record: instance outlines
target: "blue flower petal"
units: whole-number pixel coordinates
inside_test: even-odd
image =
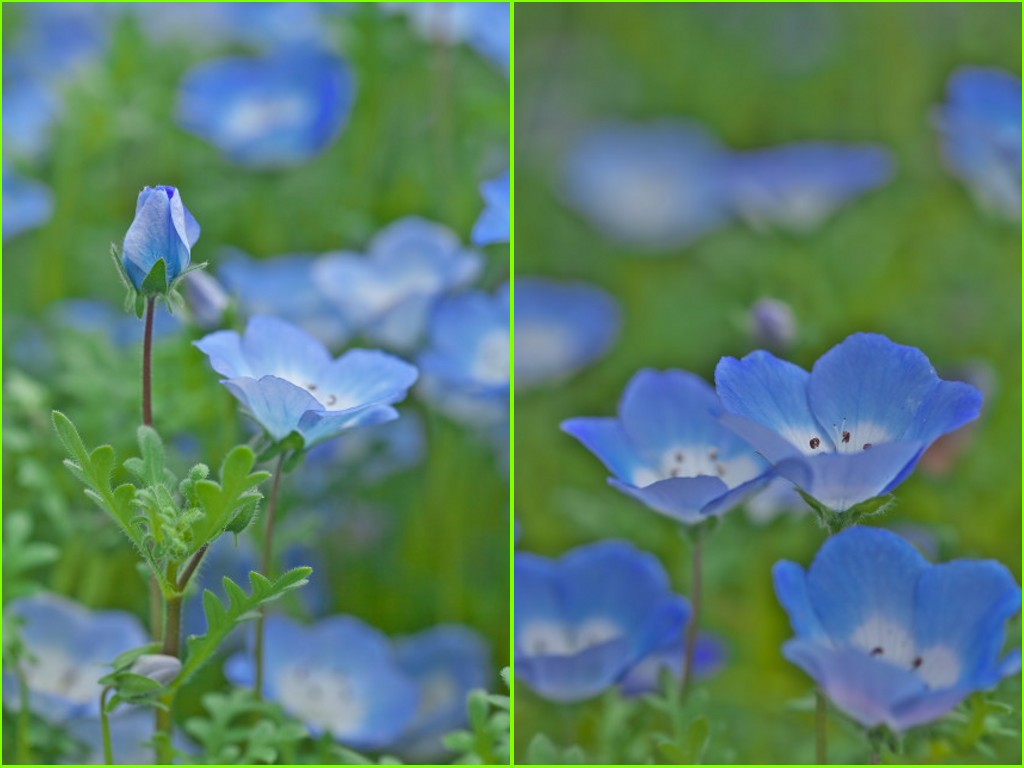
[[[591,647],[575,655],[569,664],[563,656],[536,655],[516,657],[515,664],[516,675],[539,694],[550,701],[563,702],[581,701],[597,695],[614,683],[620,678],[630,656],[630,644],[628,640],[620,637]]]
[[[208,356],[212,368],[220,374],[228,378],[253,377],[253,372],[242,350],[240,335],[233,331],[218,331],[207,335],[193,344]]]
[[[506,171],[498,177],[484,182],[481,186],[481,192],[487,205],[474,225],[472,232],[472,239],[475,245],[487,245],[497,243],[508,242],[510,238],[510,173]]]
[[[618,490],[637,499],[653,510],[674,518],[688,524],[699,523],[707,517],[703,510],[714,501],[728,494],[728,486],[718,477],[704,475],[695,477],[677,477],[658,481],[642,487],[637,487],[620,481],[615,478],[609,478],[608,483]]]
[[[798,637],[813,640],[824,640],[827,636],[810,598],[806,573],[802,567],[790,561],[778,561],[772,569],[774,585],[777,597],[789,616],[791,625]]]
[[[589,450],[596,455],[615,476],[630,483],[636,482],[636,473],[645,467],[644,461],[633,448],[618,419],[595,417],[582,417],[567,420],[561,424],[562,430],[579,440]]]
[[[310,393],[298,386],[273,375],[267,375],[257,379],[245,377],[226,380],[223,383],[248,410],[256,421],[277,441],[285,439],[292,431],[298,431],[303,417],[308,411],[322,411],[323,407]]]
[[[262,375],[272,375],[304,385],[318,382],[322,372],[331,360],[330,354],[320,342],[298,327],[275,317],[257,316],[250,319],[242,336],[241,349],[252,370]]]
[[[306,411],[300,419],[297,427],[303,436],[307,448],[337,436],[342,431],[356,427],[369,427],[392,421],[399,417],[398,411],[387,405],[366,404],[338,412],[328,412],[313,410]]]
[[[318,396],[330,410],[344,410],[358,404],[371,403],[391,404],[404,399],[408,390],[418,378],[418,369],[395,356],[376,350],[352,349],[325,366],[318,378]],[[324,398],[335,397],[334,403]]]

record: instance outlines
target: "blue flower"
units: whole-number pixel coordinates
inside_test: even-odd
[[[149,638],[141,623],[135,616],[123,611],[92,611],[66,598],[48,594],[40,594],[11,602],[7,608],[7,616],[16,618],[22,623],[18,631],[30,653],[22,663],[23,671],[29,690],[29,708],[49,722],[59,723],[80,717],[99,717],[100,678],[109,673],[109,663],[121,653],[146,644]],[[6,705],[16,710],[19,706],[19,685],[16,675],[5,669],[3,680],[3,697]]]
[[[700,377],[680,370],[658,371],[646,369],[637,373],[628,384],[619,406],[619,418],[574,418],[563,423],[562,428],[595,454],[614,475],[608,482],[617,489],[636,498],[652,509],[687,524],[697,524],[710,517],[724,514],[761,488],[769,479],[768,466],[746,442],[718,422],[721,407],[712,388]]]
[[[53,197],[49,188],[40,182],[19,175],[5,168],[3,174],[3,196],[2,237],[4,241],[41,226],[49,220],[53,211]]]
[[[726,154],[724,148],[703,128],[696,123],[680,120],[662,120],[646,124],[610,122],[595,126],[580,139],[566,159],[563,177],[566,200],[604,234],[623,243],[652,251],[670,251],[683,247],[724,224],[731,214],[726,193]]]
[[[10,50],[35,74],[52,81],[79,77],[104,54],[109,45],[111,26],[116,13],[105,4],[91,3],[31,3],[22,10],[23,18]]]
[[[510,172],[506,171],[494,179],[486,181],[481,185],[481,190],[486,206],[474,225],[472,233],[472,241],[479,246],[509,242],[510,238]]]
[[[161,3],[150,6],[131,3],[130,9],[135,10],[139,22],[147,35],[159,41],[174,40],[187,44],[190,48],[234,43],[263,48],[273,48],[285,45],[323,45],[329,42],[332,30],[326,21],[324,4],[312,2],[209,2],[191,4],[187,8],[177,3]]]
[[[147,708],[127,708],[121,707],[110,718],[111,738],[115,765],[152,765],[154,750],[150,743],[154,737],[155,719],[152,710]],[[104,764],[104,755],[101,727],[96,719],[79,718],[67,723],[67,731],[85,751],[63,757],[62,763],[86,765],[93,764]],[[176,749],[187,750],[190,746],[182,736],[176,733],[174,739]]]
[[[144,331],[143,326],[134,316],[125,314],[122,309],[104,301],[88,299],[65,299],[51,305],[49,312],[57,324],[76,333],[91,333],[102,334],[111,340],[116,347],[140,347]],[[177,316],[172,315],[164,304],[158,304],[154,317],[153,335],[155,339],[168,338],[181,330],[181,323]]]
[[[627,696],[643,695],[659,691],[662,673],[666,670],[676,679],[681,679],[685,652],[684,642],[685,628],[681,629],[659,649],[652,652],[635,665],[619,683],[620,690]],[[694,660],[694,679],[705,679],[719,672],[726,662],[728,654],[723,642],[711,634],[699,632],[696,642]]]
[[[369,243],[366,256],[345,252],[326,255],[314,266],[314,278],[320,291],[335,303],[337,308],[359,332],[375,343],[397,351],[410,351],[421,340],[431,311],[439,298],[446,293],[468,285],[479,275],[483,265],[479,253],[462,247],[457,235],[445,226],[410,215],[383,228]]]
[[[522,551],[515,555],[514,671],[529,687],[548,700],[567,702],[590,698],[622,680],[636,664],[680,635],[690,616],[689,602],[673,593],[665,570],[656,558],[622,541],[605,541],[576,548],[555,561]]]
[[[715,369],[718,394],[727,413],[722,420],[776,467],[777,472],[830,509],[841,512],[858,503],[886,493],[901,483],[913,470],[923,451],[937,438],[978,417],[983,400],[980,391],[966,383],[941,381],[926,356],[916,348],[895,344],[883,335],[855,333],[817,360],[811,372],[758,350],[740,360],[724,357]]]
[[[966,183],[982,206],[1012,220],[1019,220],[1021,209],[1022,108],[1020,78],[998,69],[965,67],[954,73],[948,84],[948,102],[937,110],[936,122],[942,138],[944,159],[951,173]]]
[[[354,83],[347,63],[336,56],[314,50],[283,49],[261,57],[229,57],[202,64],[191,71],[182,83],[177,110],[178,120],[185,129],[213,143],[235,163],[254,168],[287,167],[305,162],[324,150],[339,134],[349,115],[354,97]]]
[[[56,88],[26,70],[23,60],[5,54],[3,58],[3,134],[4,174],[6,179],[9,155],[18,157],[39,158],[48,149],[53,127],[62,111],[62,100]]]
[[[389,747],[409,761],[424,763],[437,761],[450,755],[441,742],[446,733],[468,726],[467,695],[472,690],[486,688],[493,675],[488,644],[479,634],[465,626],[448,624],[436,626],[411,636],[397,639],[395,645],[397,660],[401,669],[414,680],[420,689],[419,706],[415,719],[402,734],[400,741]]]
[[[1000,659],[1006,622],[1021,609],[1021,592],[1009,571],[996,561],[960,560],[933,566],[910,544],[891,532],[874,528],[852,527],[825,542],[807,573],[797,564],[781,560],[773,569],[776,593],[788,614],[797,637],[783,644],[784,656],[812,676],[836,706],[868,728],[883,724],[898,732],[942,717],[972,692],[995,687],[1002,678],[1020,672],[1020,648]]]
[[[314,735],[330,734],[346,745],[358,749],[381,749],[393,743],[415,719],[419,706],[420,692],[415,680],[400,668],[394,648],[386,635],[351,616],[331,616],[307,627],[277,615],[266,619],[264,655],[266,699],[278,702],[287,712],[303,721]],[[252,655],[245,653],[230,657],[225,668],[228,679],[236,685],[252,685],[256,676]]]
[[[382,4],[385,10],[394,13],[404,13],[421,36],[428,40],[450,45],[466,42],[478,52],[508,72],[510,67],[511,23],[510,3],[497,2],[397,2]]]
[[[516,276],[515,321],[516,346],[515,381],[517,388],[556,381],[569,376],[603,356],[617,339],[621,324],[621,311],[616,300],[604,290],[582,282],[565,282],[536,277]]]
[[[124,239],[122,262],[127,275],[137,290],[142,291],[145,280],[159,261],[163,260],[166,270],[166,279],[169,284],[187,269],[190,263],[191,249],[200,236],[200,225],[184,205],[177,188],[169,186],[144,187],[138,198],[135,217]]]
[[[378,424],[398,417],[392,404],[403,399],[417,378],[417,368],[388,354],[375,350],[353,349],[333,360],[325,347],[298,327],[272,317],[258,316],[250,319],[243,336],[233,331],[217,331],[196,342],[196,346],[209,356],[211,366],[227,378],[222,381],[274,441],[282,441],[294,432],[299,434],[306,449],[356,426]]]
[[[801,233],[810,232],[818,227],[837,210],[859,196],[886,183],[893,175],[893,162],[890,152],[880,147],[869,145],[845,145],[823,142],[804,142],[734,155],[730,163],[729,192],[735,210],[752,227],[763,231],[775,226]]]

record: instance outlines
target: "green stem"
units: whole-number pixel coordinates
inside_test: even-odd
[[[143,424],[147,426],[153,426],[152,405],[152,340],[156,297],[150,297],[147,301],[143,347],[142,392],[142,404]]]
[[[702,578],[702,532],[696,530],[691,538],[692,546],[692,569],[690,589],[691,615],[686,630],[684,656],[682,675],[682,691],[684,697],[688,694],[692,684],[701,606]]]
[[[156,708],[156,760],[158,764],[171,764],[173,757],[172,744],[174,691],[161,698],[165,708]],[[176,658],[180,657],[180,644],[183,597],[179,594],[166,600],[166,615],[161,653]],[[169,564],[166,576],[168,583],[177,584],[177,564]]]
[[[819,688],[816,692],[816,726],[815,759],[817,765],[828,765],[827,718],[827,701],[823,692]]]
[[[112,689],[109,685],[103,688],[100,697],[100,714],[104,756],[105,765],[114,765],[113,749],[109,718],[109,714],[107,710],[107,698]]]
[[[273,536],[284,463],[286,456],[283,452],[279,457],[274,470],[271,490],[267,505],[266,526],[263,544],[261,568],[261,573],[269,578],[271,572],[273,553]],[[257,620],[254,652],[256,669],[255,692],[258,699],[262,699],[264,683],[264,643],[266,611],[262,606]]]

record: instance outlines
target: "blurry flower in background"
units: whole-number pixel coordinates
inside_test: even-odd
[[[120,707],[110,718],[111,739],[115,764],[124,765],[150,765],[153,760],[154,751],[150,743],[155,733],[155,718],[152,710],[145,708],[130,708]],[[85,765],[94,764],[104,764],[104,755],[102,733],[97,719],[79,719],[67,723],[69,734],[84,747],[84,753],[73,756],[74,762]],[[177,737],[175,746],[180,749],[188,749],[183,738]],[[65,764],[73,764],[70,759]]]
[[[104,301],[88,299],[68,299],[52,303],[48,313],[55,323],[74,332],[91,333],[110,339],[116,347],[136,347],[142,344],[144,325],[134,315],[125,313],[122,309]],[[165,304],[160,302],[155,310],[153,331],[154,339],[168,338],[182,329],[180,320],[169,312]]]
[[[495,2],[395,2],[379,4],[387,12],[405,14],[419,34],[428,40],[448,45],[453,45],[464,42],[507,72],[510,68],[510,34],[511,12],[509,3]]]
[[[221,325],[224,314],[230,303],[230,298],[217,279],[204,270],[197,270],[187,274],[183,282],[183,293],[186,304],[196,325],[206,330],[213,330]]]
[[[630,380],[620,402],[618,418],[590,417],[568,419],[561,427],[597,456],[614,475],[607,481],[618,490],[637,499],[651,509],[691,526],[708,518],[724,514],[763,487],[770,480],[769,466],[745,441],[718,422],[722,409],[712,387],[697,375],[679,370],[659,371],[643,369]]]
[[[517,388],[557,382],[575,373],[605,355],[617,339],[621,325],[621,311],[617,300],[608,292],[586,283],[553,280],[541,277],[517,276],[515,283],[515,382]]]
[[[650,123],[604,122],[589,129],[572,147],[565,161],[562,186],[567,202],[587,218],[600,232],[625,244],[654,252],[671,251],[685,246],[724,224],[729,216],[725,169],[726,151],[707,130],[695,122],[678,119],[664,119]]]
[[[50,145],[54,125],[62,113],[62,100],[56,89],[38,77],[24,70],[23,62],[5,53],[3,59],[3,146],[5,177],[7,173],[8,156],[37,159],[43,155]]]
[[[4,241],[41,226],[49,220],[53,211],[53,196],[50,190],[45,184],[19,175],[14,170],[8,170],[5,160],[3,175],[2,236]]]
[[[684,646],[685,626],[661,648],[651,653],[633,667],[619,683],[620,690],[627,696],[637,696],[655,693],[661,689],[661,678],[663,671],[667,669],[675,680],[681,680],[684,663]],[[720,639],[707,633],[699,632],[696,643],[694,661],[694,678],[701,679],[711,677],[723,668],[728,658],[726,646]]]
[[[485,208],[474,225],[472,233],[472,240],[475,245],[481,246],[497,243],[510,242],[510,172],[506,171],[499,176],[481,184],[481,192],[485,202]]]
[[[648,655],[659,650],[682,633],[691,612],[688,600],[673,593],[665,570],[657,558],[623,541],[605,541],[579,547],[554,560],[523,552],[515,553],[514,673],[540,696],[553,701],[568,702],[590,698],[619,682]]]
[[[397,352],[409,352],[422,340],[431,311],[442,295],[470,284],[482,270],[482,258],[478,252],[463,247],[457,235],[448,227],[411,215],[393,222],[376,234],[369,244],[365,255],[346,252],[327,254],[320,258],[312,269],[318,290],[329,299],[357,332],[374,343]]]
[[[792,309],[788,304],[780,300],[771,298],[758,299],[750,308],[747,317],[747,330],[755,345],[778,351],[784,351],[794,342],[798,331],[797,322]]]
[[[947,102],[936,110],[935,123],[941,135],[943,156],[950,172],[966,184],[977,201],[983,208],[1014,221],[1020,221],[1021,207],[1022,110],[1020,78],[1008,72],[990,68],[964,67],[953,74],[947,85]]]
[[[164,288],[172,282],[187,269],[190,263],[191,249],[200,237],[200,225],[184,205],[179,191],[173,186],[146,187],[139,194],[134,219],[125,236],[122,254],[122,263],[129,279],[140,292],[148,276],[159,261],[164,261],[166,281]]]
[[[792,482],[782,478],[775,478],[763,489],[746,501],[744,508],[749,519],[757,524],[766,524],[783,514],[805,514],[810,512],[810,508],[799,494]]]
[[[176,115],[182,127],[217,146],[233,162],[252,168],[281,168],[306,162],[326,148],[339,134],[349,115],[354,98],[354,82],[347,63],[339,57],[315,50],[289,46],[260,57],[233,56],[200,64],[187,74],[180,89]]]
[[[784,656],[810,674],[835,705],[866,727],[885,725],[898,732],[942,717],[973,692],[993,688],[1002,678],[1020,673],[1020,648],[1001,657],[1007,621],[1021,609],[1021,592],[1009,570],[993,560],[959,560],[932,566],[912,545],[890,531],[855,526],[826,540],[808,571],[793,562],[781,561],[773,569],[776,594],[789,615],[796,637],[783,645]]]
[[[4,47],[21,60],[27,70],[54,83],[83,76],[88,69],[107,53],[110,40],[111,24],[119,10],[115,4],[62,2],[58,3],[27,3],[23,6],[22,21],[12,42]]]

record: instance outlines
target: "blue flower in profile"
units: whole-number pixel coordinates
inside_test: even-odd
[[[636,664],[619,683],[620,690],[627,696],[637,696],[658,692],[661,687],[661,678],[666,670],[677,680],[681,680],[684,663],[685,644],[685,628],[681,628],[677,633],[660,648],[652,652]],[[708,633],[699,632],[696,642],[694,658],[694,679],[705,679],[718,673],[724,666],[728,657],[726,646],[720,639]]]
[[[982,206],[1012,220],[1020,220],[1021,206],[1022,109],[1020,78],[1002,70],[978,67],[963,67],[953,74],[947,86],[947,102],[936,111],[937,127],[941,134],[943,155],[950,172],[965,183]]]
[[[51,191],[45,184],[19,175],[15,172],[4,168],[3,176],[2,238],[4,241],[45,224],[51,217],[53,210],[53,197]]]
[[[717,392],[726,411],[721,420],[775,466],[776,471],[826,507],[837,512],[891,491],[912,472],[925,449],[938,438],[977,418],[982,405],[982,393],[968,383],[941,381],[927,357],[919,349],[894,343],[880,334],[856,333],[831,349],[816,362],[810,372],[760,349],[739,360],[725,356],[716,367]]]
[[[100,678],[109,673],[109,663],[119,654],[146,644],[149,638],[140,621],[133,615],[123,611],[93,611],[66,598],[47,593],[13,601],[6,609],[6,619],[15,618],[20,625],[18,631],[29,652],[21,666],[29,691],[29,708],[49,722],[59,723],[82,717],[99,718]],[[5,669],[3,677],[3,700],[12,709],[19,708],[19,682],[14,672]]]
[[[265,697],[280,704],[285,711],[303,721],[314,735],[329,734],[348,746],[358,749],[381,749],[393,743],[416,718],[421,694],[415,680],[400,667],[394,648],[386,635],[353,617],[338,615],[304,626],[281,616],[268,616],[265,627]],[[225,668],[226,676],[234,685],[254,685],[255,669],[252,654],[241,653],[229,658]]]
[[[996,561],[963,559],[933,566],[910,544],[892,532],[874,528],[852,527],[827,540],[807,572],[793,562],[781,561],[773,569],[776,594],[789,615],[796,637],[783,645],[784,656],[812,676],[836,706],[867,727],[885,725],[897,732],[941,718],[974,691],[992,689],[1005,677],[1020,673],[1020,648],[1001,658],[1006,622],[1021,609],[1021,591],[1008,570]]]
[[[803,142],[733,155],[730,163],[729,192],[732,203],[739,216],[755,229],[766,230],[776,227],[800,233],[807,233],[819,227],[836,211],[853,200],[886,183],[893,175],[893,158],[887,149],[871,145],[847,145],[825,142]]]
[[[201,64],[188,73],[181,86],[177,110],[178,120],[185,129],[209,141],[225,153],[232,162],[252,168],[277,168],[301,164],[321,152],[337,137],[348,118],[354,98],[354,82],[348,66],[341,58],[315,50],[284,48],[261,57],[228,57]]]
[[[563,189],[566,200],[603,234],[622,243],[651,251],[671,251],[686,246],[724,224],[731,217],[727,193],[727,153],[709,132],[695,122],[665,119],[647,124],[608,122],[593,126],[574,146],[566,159],[563,174]]]
[[[542,697],[554,701],[567,702],[585,700],[620,682],[638,663],[680,635],[690,616],[689,602],[672,592],[667,573],[657,558],[623,541],[603,541],[574,549],[556,560],[518,551],[515,556],[514,673]]]
[[[412,215],[396,221],[381,230],[369,243],[366,255],[344,252],[325,255],[314,266],[314,278],[319,289],[361,334],[375,343],[396,351],[411,351],[421,340],[432,309],[442,295],[468,285],[478,276],[482,268],[480,253],[463,247],[457,235],[447,227]]]
[[[515,308],[515,382],[517,388],[559,381],[603,357],[617,339],[621,324],[621,311],[617,302],[608,292],[586,283],[553,280],[540,277],[516,277]]]
[[[166,281],[164,288],[182,274],[189,266],[192,248],[200,235],[200,225],[184,205],[178,190],[171,186],[144,187],[139,195],[134,219],[125,237],[122,254],[122,263],[128,277],[137,290],[142,291],[145,282],[151,271],[160,261],[164,262]]]
[[[196,342],[196,346],[207,355],[214,370],[226,377],[222,382],[276,443],[297,432],[305,449],[334,437],[351,428],[382,423],[398,417],[392,405],[404,399],[419,374],[414,366],[378,350],[351,349],[335,360],[321,343],[299,328],[277,318],[258,316],[250,320],[243,335],[233,331],[217,331]]]
[[[642,502],[648,507],[688,525],[698,524],[710,517],[722,515],[759,490],[771,478],[768,464],[742,439],[718,422],[721,408],[713,388],[697,375],[679,370],[659,371],[647,369],[639,371],[629,382],[620,402],[618,418],[574,418],[563,423],[561,427],[597,456],[613,474],[608,483]]]
[[[477,246],[509,242],[510,238],[510,172],[506,171],[499,176],[481,184],[481,192],[485,202],[485,208],[473,226],[472,239]]]

